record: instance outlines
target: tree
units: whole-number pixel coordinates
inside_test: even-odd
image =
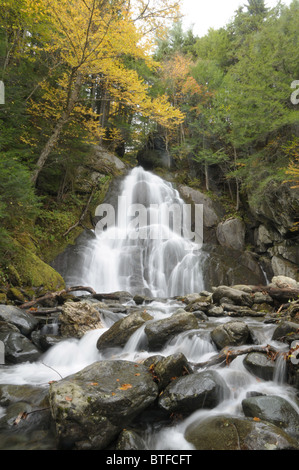
[[[44,47],[49,55],[59,56],[59,60],[63,62],[65,69],[65,78],[63,87],[65,94],[60,115],[58,116],[51,133],[38,158],[32,180],[35,184],[38,176],[50,154],[57,144],[63,129],[70,119],[74,110],[80,99],[80,95],[83,86],[90,77],[103,75],[106,88],[111,96],[136,109],[147,115],[152,114],[153,119],[161,120],[164,125],[173,125],[179,115],[176,111],[167,106],[164,99],[158,99],[152,102],[149,98],[146,85],[138,76],[137,72],[126,68],[124,62],[125,55],[130,55],[137,60],[143,60],[153,68],[154,64],[148,53],[149,43],[142,42],[145,32],[150,34],[156,25],[169,14],[177,11],[177,2],[157,0],[150,2],[141,2],[131,6],[131,1],[117,0],[110,2],[106,0],[61,0],[46,0],[39,13],[51,26],[53,37]],[[27,0],[30,8],[37,8],[34,0]]]

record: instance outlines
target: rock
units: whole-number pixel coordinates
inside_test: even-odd
[[[258,377],[264,380],[273,380],[275,369],[275,361],[273,361],[268,357],[266,353],[258,352],[252,352],[247,354],[243,361],[244,366],[249,372]]]
[[[252,306],[253,302],[253,298],[250,294],[240,290],[225,286],[218,286],[213,293],[212,300],[213,298],[213,303],[218,304],[219,304],[222,298],[226,298],[231,300],[230,301],[237,305],[246,306]]]
[[[49,406],[48,397],[48,388],[40,386],[26,384],[22,385],[6,384],[0,384],[0,406],[5,407],[17,402],[25,402],[35,407],[43,408],[44,407]]]
[[[57,344],[63,339],[61,336],[52,334],[43,334],[42,335],[40,331],[34,331],[31,335],[31,339],[33,343],[37,348],[43,352],[45,352],[51,347]]]
[[[119,320],[112,325],[109,329],[100,336],[97,342],[97,348],[101,351],[111,348],[119,348],[124,347],[127,342],[133,333],[135,332],[148,321],[152,319],[151,315],[143,311],[130,314],[124,318]]]
[[[159,406],[171,413],[176,412],[185,415],[187,415],[201,408],[206,408],[211,409],[218,405],[224,398],[228,398],[230,393],[226,384],[218,372],[212,370],[208,371],[198,372],[179,378],[169,385],[168,385],[159,399]]]
[[[242,408],[246,417],[256,417],[264,421],[266,421],[284,429],[289,434],[299,438],[299,414],[287,400],[279,396],[257,396],[244,399],[242,402]]]
[[[216,229],[218,224],[223,216],[225,212],[222,206],[214,201],[205,194],[193,188],[183,185],[179,185],[178,188],[182,198],[188,203],[194,204],[203,205],[203,239],[204,243],[217,243]],[[195,223],[193,219],[192,223],[193,231]]]
[[[213,305],[208,309],[208,316],[215,317],[219,317],[224,315],[224,310],[223,306],[219,306]]]
[[[243,251],[245,247],[245,225],[243,221],[237,218],[230,218],[218,224],[216,234],[217,232],[217,238],[220,245],[226,247],[239,251]]]
[[[193,301],[195,302],[191,302],[185,307],[185,311],[187,312],[191,312],[193,313],[197,311],[202,311],[207,312],[210,306],[210,303],[206,301]]]
[[[62,312],[59,318],[61,335],[64,337],[70,337],[81,338],[87,331],[95,329],[99,329],[103,328],[99,311],[90,303],[83,301],[79,302],[65,302],[62,308]]]
[[[163,348],[167,342],[171,340],[173,337],[182,332],[198,328],[198,321],[193,313],[185,312],[187,311],[182,310],[165,319],[158,320],[147,324],[144,331],[147,337],[149,350],[157,351]]]
[[[192,444],[196,450],[216,450],[220,451],[243,450],[299,450],[298,442],[278,427],[270,423],[259,421],[255,421],[249,418],[240,418],[223,415],[219,416],[213,416],[203,420],[197,420],[188,426],[185,432],[185,439]]]
[[[299,281],[299,269],[298,265],[295,264],[287,260],[286,260],[280,256],[273,256],[271,260],[271,263],[273,271],[275,276],[279,276],[281,275],[286,277],[290,277],[296,280],[297,281]]]
[[[20,308],[9,305],[0,305],[0,320],[7,322],[16,326],[23,335],[30,335],[34,328],[37,328],[38,322],[32,314],[28,313]]]
[[[115,440],[122,430],[127,427],[134,418],[153,403],[158,395],[158,387],[154,382],[151,374],[145,366],[132,362],[120,360],[104,361],[94,363],[79,372],[50,385],[49,397],[52,414],[55,421],[58,441],[60,449],[97,450],[104,449]]]
[[[154,363],[152,370],[155,375],[157,379],[158,386],[160,391],[166,388],[167,385],[173,380],[184,375],[194,373],[189,365],[185,355],[179,352],[179,353],[174,354],[166,357],[162,357],[155,365]]]
[[[276,328],[273,333],[272,338],[272,340],[277,341],[288,341],[288,336],[291,341],[292,338],[291,334],[292,335],[293,333],[297,333],[299,329],[299,327],[298,323],[295,323],[287,321],[282,321]]]
[[[252,344],[252,338],[250,330],[248,326],[245,322],[237,321],[232,321],[227,323],[219,325],[211,331],[211,338],[219,350],[220,350],[227,346],[238,346],[248,344]]]
[[[142,450],[148,450],[148,449],[144,441],[137,433],[132,430],[130,430],[124,429],[120,434],[115,446],[114,445],[115,450],[120,451],[136,450],[134,451]]]
[[[27,337],[23,335],[19,332],[13,331],[2,331],[0,334],[0,339],[4,344],[5,357],[5,361],[9,364],[16,364],[23,363],[28,361],[33,362],[38,360],[41,355],[41,351],[37,349],[31,341]]]
[[[270,287],[287,288],[294,288],[299,289],[299,282],[298,282],[294,279],[286,276],[280,275],[278,276],[274,276],[272,279],[270,284],[269,285]]]

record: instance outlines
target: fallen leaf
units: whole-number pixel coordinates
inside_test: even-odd
[[[97,382],[93,382],[91,383],[90,384],[90,385],[95,386],[99,385],[98,384]]]
[[[135,376],[140,376],[140,373],[136,373]]]
[[[132,385],[130,384],[124,384],[120,387],[118,388],[121,390],[128,390],[128,389],[132,388]]]
[[[257,417],[254,417],[253,420],[258,422],[262,420],[261,419]]]
[[[67,396],[65,398],[66,401],[72,401],[72,398]]]
[[[112,396],[115,396],[116,395],[115,392],[112,392]]]

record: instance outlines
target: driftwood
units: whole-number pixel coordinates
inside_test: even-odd
[[[269,294],[272,299],[284,302],[288,302],[290,300],[294,300],[299,299],[299,289],[292,287],[282,288],[270,286],[255,286],[257,287],[252,287],[252,292],[264,292],[268,294]]]
[[[38,298],[31,301],[25,303],[20,306],[20,308],[25,309],[32,307],[37,304],[45,300],[54,299],[68,293],[78,291],[85,291],[90,293],[95,296],[96,292],[90,287],[80,286],[76,286],[74,287],[70,287],[59,291],[48,293]]]
[[[78,226],[81,225],[85,217],[91,202],[95,191],[95,187],[93,186],[87,202],[85,207],[84,208],[78,221],[67,230],[63,235],[65,237],[73,230]]]
[[[238,356],[250,353],[251,352],[266,352],[274,360],[279,352],[279,351],[274,348],[270,345],[264,346],[253,345],[243,349],[233,349],[225,348],[220,351],[216,356],[214,356],[209,360],[205,362],[193,364],[192,365],[196,367],[205,367],[223,363],[227,365]]]

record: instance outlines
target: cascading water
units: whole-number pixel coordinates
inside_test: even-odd
[[[137,230],[132,226],[128,227],[124,216],[124,200],[127,205],[140,204],[146,208],[146,212],[151,221],[159,221],[142,227],[145,231],[159,230],[163,233],[169,229],[167,223],[169,219],[162,217],[168,212],[156,212],[160,207],[169,208],[175,202],[182,208],[183,202],[172,185],[140,168],[136,168],[124,179],[116,225],[101,233],[84,245],[79,257],[80,261],[68,273],[66,280],[69,285],[80,285],[90,286],[100,293],[110,293],[124,290],[133,294],[142,293],[156,298],[144,306],[154,321],[171,316],[180,308],[185,307],[183,303],[173,297],[201,291],[204,285],[201,268],[201,254],[196,243],[175,233],[170,238],[130,238],[129,234]],[[96,345],[99,337],[103,334],[117,321],[125,317],[125,313],[112,311],[102,311],[101,318],[104,328],[90,331],[80,339],[64,339],[52,347],[36,363],[29,362],[3,368],[0,374],[0,384],[27,384],[48,387],[49,382],[72,374],[97,361],[117,359],[140,362],[156,354],[166,357],[179,352],[183,353],[188,361],[194,364],[207,361],[219,352],[211,340],[211,332],[219,323],[230,321],[229,317],[210,317],[200,323],[197,329],[186,331],[174,337],[159,351],[152,351],[147,348],[143,325],[134,333],[123,348],[113,349],[108,355],[100,352]],[[214,366],[222,377],[229,389],[229,396],[213,409],[199,409],[177,425],[156,427],[149,424],[141,436],[150,450],[192,450],[193,446],[184,439],[184,432],[189,424],[212,415],[227,414],[234,416],[242,416],[241,404],[247,393],[252,391],[259,394],[277,395],[286,398],[298,412],[299,408],[296,398],[296,391],[285,383],[284,363],[279,360],[273,380],[259,380],[245,369],[243,362],[243,356],[239,356],[226,367]],[[275,325],[267,324],[253,318],[243,318],[249,325],[259,345],[270,345]],[[126,306],[136,308],[136,302],[132,299],[125,302]],[[118,237],[109,237],[109,230],[115,229]],[[0,408],[0,418],[5,415],[5,409]],[[284,347],[281,343],[274,345],[279,348]]]
[[[80,262],[66,276],[66,284],[89,286],[102,293],[121,291],[127,291],[133,294],[143,294],[154,297],[168,297],[200,291],[204,288],[201,265],[201,255],[198,244],[191,240],[191,231],[189,225],[183,217],[186,206],[173,186],[159,177],[145,170],[141,167],[137,167],[124,179],[115,213],[115,225],[104,230],[96,231],[96,237],[88,242],[81,255]],[[141,209],[146,211],[146,222],[139,216],[137,228],[132,220],[136,210],[140,214]],[[130,208],[134,213],[129,213]],[[177,215],[172,212],[177,210]],[[182,235],[188,233],[188,237]]]

